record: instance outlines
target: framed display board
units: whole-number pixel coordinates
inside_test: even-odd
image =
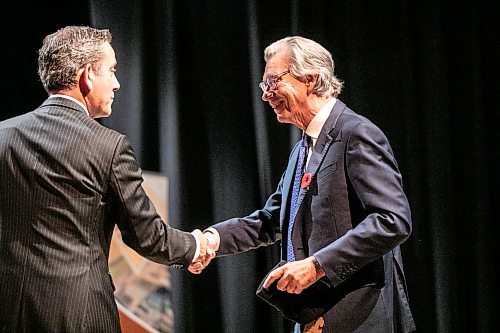
[[[115,295],[119,310],[122,329],[124,333],[151,332],[173,333],[174,329],[172,304],[171,299],[171,288],[169,267],[157,264],[142,257],[123,243],[118,228],[115,228],[110,251],[109,264],[111,274],[116,288]],[[143,171],[143,188],[152,201],[158,213],[164,221],[168,224],[168,180],[166,176],[156,173]]]

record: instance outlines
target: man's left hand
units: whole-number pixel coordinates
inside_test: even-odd
[[[288,293],[299,294],[304,290],[320,279],[321,277],[325,276],[325,272],[321,269],[317,268],[314,262],[315,258],[311,256],[306,259],[292,262],[290,262],[276,269],[270,273],[264,282],[264,288],[268,288],[273,282],[279,279],[277,285],[277,289]]]

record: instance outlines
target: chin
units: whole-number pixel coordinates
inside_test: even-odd
[[[112,112],[111,110],[107,111],[103,111],[93,115],[92,116],[93,119],[101,118],[105,118],[110,116]]]
[[[277,121],[281,123],[289,123],[291,122],[289,118],[288,117],[284,117],[283,114],[277,114]]]

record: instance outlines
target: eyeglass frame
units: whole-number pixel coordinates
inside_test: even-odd
[[[265,80],[266,81],[261,81],[259,84],[259,88],[264,92],[270,91],[274,91],[277,87],[277,85],[281,80],[281,78],[285,75],[290,73],[289,69],[285,71],[280,73],[268,76]]]

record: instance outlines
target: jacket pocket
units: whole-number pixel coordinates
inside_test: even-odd
[[[332,174],[333,173],[337,170],[337,163],[335,162],[326,166],[318,171],[317,178],[318,181],[327,176]]]

